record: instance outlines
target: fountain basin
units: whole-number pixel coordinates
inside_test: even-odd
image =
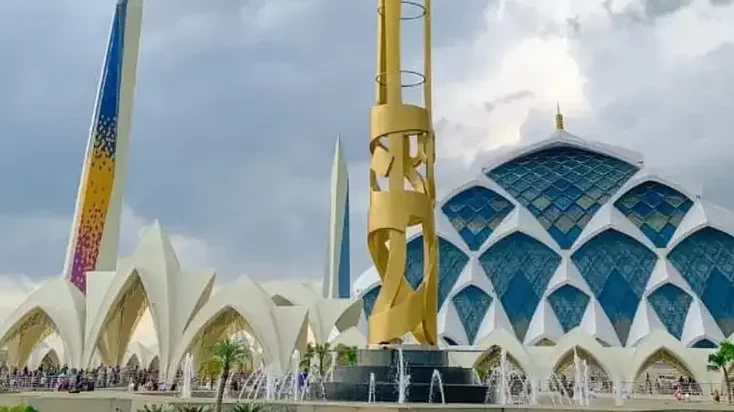
[[[398,402],[400,397],[400,368],[401,348],[405,374],[409,377],[409,383],[405,386],[404,401],[410,403],[441,403],[438,387],[433,389],[433,399],[429,400],[431,392],[431,381],[435,369],[440,375],[443,382],[443,390],[446,403],[484,403],[487,388],[483,385],[474,383],[473,369],[449,366],[448,352],[428,347],[387,345],[360,350],[358,354],[358,364],[354,366],[339,366],[334,369],[333,380],[324,382],[324,391],[327,399],[337,401],[350,401],[367,402],[370,398],[370,376],[374,373],[374,402]]]

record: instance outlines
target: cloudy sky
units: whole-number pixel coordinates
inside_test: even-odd
[[[141,229],[157,218],[169,230],[185,267],[217,267],[226,279],[243,272],[259,279],[321,276],[324,259],[330,162],[336,133],[341,134],[350,166],[352,194],[352,269],[354,277],[369,266],[365,245],[368,111],[373,99],[376,12],[374,0],[146,0],[125,204],[122,251],[130,252]],[[437,167],[440,193],[480,172],[481,164],[497,150],[547,137],[552,131],[556,100],[561,102],[570,132],[587,138],[625,146],[643,153],[649,164],[675,176],[684,175],[704,182],[705,197],[734,208],[734,186],[732,182],[734,98],[734,3],[727,0],[434,0],[434,43],[435,119],[440,151]],[[0,273],[7,304],[15,304],[40,281],[60,273],[88,129],[114,0],[27,0],[0,2],[0,225]],[[407,69],[420,60],[418,43],[406,45],[405,62]],[[414,39],[421,26],[407,27],[407,39]]]

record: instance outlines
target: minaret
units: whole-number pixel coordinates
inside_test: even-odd
[[[86,294],[86,272],[99,270],[112,270],[116,269],[124,181],[129,140],[132,107],[136,76],[142,13],[142,0],[118,0],[102,70],[87,148],[85,155],[65,263],[64,273],[82,292]]]
[[[370,194],[368,216],[368,247],[376,269],[381,279],[381,288],[369,318],[368,343],[373,344],[401,342],[404,335],[411,332],[418,342],[434,346],[437,341],[437,239],[435,231],[435,185],[434,181],[435,141],[431,118],[431,14],[430,0],[423,0],[422,4],[412,2],[403,15],[402,0],[378,0],[378,66],[376,80],[377,98],[370,114],[370,150],[372,157],[370,171]],[[423,22],[424,28],[423,49],[423,75],[401,69],[401,22]],[[404,277],[406,261],[406,229],[417,224],[422,227],[424,258],[423,279],[417,290],[413,290]],[[423,92],[422,106],[403,103],[402,87],[416,87]],[[421,81],[410,81],[413,76]]]
[[[341,140],[337,135],[331,174],[329,227],[328,232],[327,259],[324,276],[323,293],[323,298],[349,298],[351,286],[350,265],[350,238],[349,187],[348,169],[344,157],[341,145]]]

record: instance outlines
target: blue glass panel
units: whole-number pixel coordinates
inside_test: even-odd
[[[523,233],[515,232],[499,241],[480,256],[479,261],[492,284],[519,339],[523,340],[533,314],[551,277],[559,265],[561,260],[560,256],[551,249],[535,239]]]
[[[363,309],[366,316],[369,319],[370,316],[377,298],[379,294],[381,289],[380,284],[366,293],[362,296],[363,304]]]
[[[692,234],[678,244],[668,255],[668,259],[687,281],[695,294],[699,296],[721,329],[725,336],[730,336],[734,331],[734,266],[734,238],[729,235],[714,228],[706,227]]]
[[[573,261],[597,298],[613,326],[621,342],[625,344],[640,300],[657,260],[656,254],[631,237],[613,229],[609,229],[593,237],[572,255]]]
[[[570,285],[564,285],[553,292],[547,298],[549,303],[560,323],[565,333],[578,326],[581,321],[589,301],[589,296],[578,289]]]
[[[446,202],[442,208],[443,212],[470,249],[476,251],[485,242],[500,223],[512,210],[514,206],[511,202],[493,191],[480,186],[473,186],[459,193]]]
[[[468,264],[469,258],[461,250],[445,239],[438,237],[439,260],[438,277],[438,308],[440,309],[464,268]],[[409,242],[407,248],[405,277],[409,284],[415,289],[419,286],[423,278],[423,236],[419,236]]]
[[[488,294],[479,288],[473,285],[469,285],[456,294],[452,299],[461,322],[465,330],[469,344],[473,344],[482,321],[490,306],[492,299]]]
[[[679,339],[681,338],[686,317],[689,308],[692,302],[692,297],[675,285],[669,283],[662,286],[657,289],[647,297],[649,302],[658,315],[661,321],[666,327],[669,333]]]
[[[717,347],[717,345],[713,342],[707,339],[702,339],[691,346],[694,348],[709,349],[713,349]]]
[[[694,203],[682,193],[666,185],[656,182],[645,182],[635,187],[623,195],[615,203],[615,207],[619,210],[649,238],[656,247],[665,248],[685,215]]]
[[[341,298],[349,298],[350,296],[351,281],[350,266],[350,229],[349,196],[349,186],[347,182],[345,205],[341,238],[339,267],[338,276],[338,296]]]
[[[565,147],[555,147],[517,158],[501,165],[486,174],[501,186],[537,218],[562,249],[569,249],[597,210],[637,171],[637,167],[615,158],[575,148]]]

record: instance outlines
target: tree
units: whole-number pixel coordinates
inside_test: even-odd
[[[216,342],[212,348],[212,357],[218,362],[221,367],[220,381],[217,390],[215,402],[216,408],[216,412],[222,412],[222,403],[225,387],[231,371],[236,365],[240,365],[251,358],[250,348],[238,341],[234,341],[228,338]]]
[[[326,343],[317,343],[315,346],[314,351],[317,359],[319,375],[323,381],[325,374],[330,364],[330,356],[331,350],[330,345],[327,341]]]
[[[304,352],[302,353],[301,358],[299,365],[301,370],[305,372],[309,371],[313,359],[315,355],[315,350],[312,344],[308,343]]]
[[[729,371],[734,363],[734,343],[726,341],[721,342],[717,351],[709,355],[707,369],[711,371],[720,371],[723,373],[725,384],[727,401],[731,402],[731,390],[729,378]]]

